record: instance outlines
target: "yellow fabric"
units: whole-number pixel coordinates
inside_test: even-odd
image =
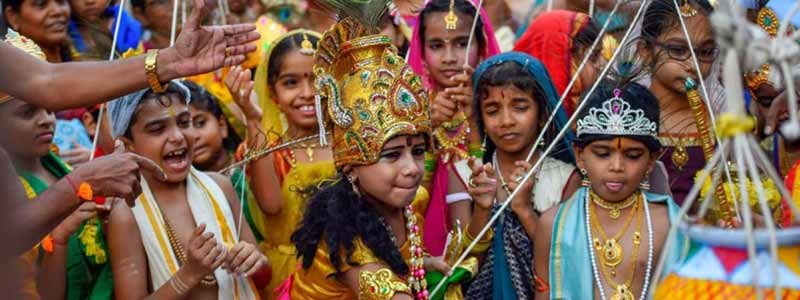
[[[269,59],[272,54],[273,47],[268,47],[265,52],[256,70],[254,82],[254,89],[258,97],[258,102],[263,114],[262,119],[262,127],[267,135],[268,143],[271,144],[277,141],[288,127],[287,121],[278,106],[276,102],[272,99],[270,89],[268,85],[268,73]],[[316,32],[308,30],[299,29],[284,34],[273,41],[271,45],[276,45],[287,38],[300,34],[304,34],[308,37],[315,37],[318,39],[322,36]]]
[[[332,178],[336,172],[332,161],[321,161],[312,163],[299,163],[289,171],[284,180],[281,191],[283,205],[280,214],[267,217],[263,217],[263,211],[258,213],[259,217],[253,219],[263,219],[264,231],[260,232],[264,238],[260,248],[268,258],[272,267],[272,279],[267,288],[271,291],[282,283],[293,272],[297,269],[297,261],[295,248],[290,239],[291,235],[302,218],[307,200],[305,195],[299,191],[310,186],[314,186],[324,179]]]
[[[725,138],[732,137],[735,135],[743,133],[751,132],[755,125],[755,121],[752,117],[744,116],[740,116],[728,113],[722,115],[718,118],[717,125],[717,129],[719,133],[720,138]]]
[[[320,243],[311,266],[307,269],[300,269],[294,273],[294,282],[291,291],[292,299],[358,299],[357,294],[352,291],[347,284],[340,281],[335,277],[336,271],[329,259],[330,255],[327,244],[324,241]],[[354,241],[354,248],[352,259],[356,266],[382,262],[365,244],[360,238]],[[429,196],[426,190],[420,186],[417,192],[413,205],[417,219],[421,222],[418,226],[422,227],[421,221],[424,218],[424,210],[420,209],[428,206]],[[411,256],[410,251],[410,242],[407,238],[399,251],[408,265]],[[347,272],[352,266],[344,263],[340,268],[341,272]],[[346,261],[346,256],[342,252],[342,261]],[[422,228],[420,228],[420,236],[422,233]]]

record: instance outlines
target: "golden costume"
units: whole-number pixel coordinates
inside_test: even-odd
[[[280,185],[283,205],[280,213],[276,215],[265,216],[255,198],[251,197],[246,200],[253,230],[264,239],[260,242],[259,247],[269,259],[272,269],[272,279],[267,289],[272,291],[292,273],[297,269],[297,254],[294,246],[289,239],[303,215],[307,199],[310,195],[305,191],[310,187],[318,185],[322,181],[332,177],[337,173],[331,160],[304,163],[296,160],[292,149],[284,149],[272,153],[274,164],[274,170]],[[287,142],[282,138],[288,126],[287,121],[271,94],[268,84],[269,63],[274,47],[269,47],[257,69],[255,79],[255,90],[259,100],[259,105],[263,111],[263,124],[269,145]],[[306,30],[296,30],[285,34],[271,42],[271,46],[277,45],[287,38],[291,38],[299,34],[303,34],[303,41],[299,51],[313,55],[313,44],[307,43],[309,37],[320,38],[319,33]]]
[[[420,79],[398,54],[389,37],[378,34],[380,17],[386,10],[386,0],[350,1],[331,0],[327,2],[337,9],[339,22],[324,34],[319,42],[314,65],[315,87],[318,93],[317,102],[325,100],[327,113],[333,123],[332,148],[336,168],[341,172],[348,166],[370,165],[377,162],[385,143],[398,136],[424,134],[429,142],[431,131],[427,93]],[[341,264],[337,270],[331,258],[330,246],[323,237],[309,249],[313,251],[313,257],[306,258],[306,267],[295,272],[281,287],[279,299],[389,299],[396,293],[406,293],[417,299],[429,299],[423,266],[422,227],[422,214],[427,206],[428,195],[424,188],[419,188],[413,202],[404,209],[407,239],[398,249],[410,272],[400,277],[385,266],[374,271],[363,269],[358,273],[359,289],[355,291],[338,276],[353,268],[369,264],[388,265],[380,258],[383,253],[374,253],[358,234],[354,236],[352,254],[348,261],[346,251],[339,252]],[[339,180],[348,180],[356,190],[354,179],[339,174]],[[320,237],[331,233],[323,226]],[[305,227],[300,227],[297,231],[302,233]],[[357,191],[352,196],[362,197]],[[325,201],[315,197],[312,201]],[[311,202],[310,209],[318,202]]]

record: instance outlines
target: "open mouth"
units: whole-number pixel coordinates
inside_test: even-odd
[[[163,156],[162,160],[167,168],[172,170],[176,172],[180,172],[185,170],[189,166],[188,153],[185,148],[181,148],[170,152]]]
[[[314,105],[302,105],[297,108],[304,116],[316,116],[316,112],[315,107]]]

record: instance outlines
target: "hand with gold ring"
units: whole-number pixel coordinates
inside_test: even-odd
[[[532,176],[520,186],[522,190],[518,192],[514,199],[512,199],[511,207],[513,211],[518,212],[533,210],[531,196],[534,183],[534,176]],[[513,191],[519,187],[522,180],[532,167],[531,163],[522,160],[515,162],[515,168],[510,177],[512,179],[508,184],[509,190]]]
[[[477,161],[475,157],[470,157],[468,161],[469,166],[472,171],[469,181],[467,191],[470,195],[477,208],[482,209],[491,210],[492,205],[496,197],[497,185],[496,173],[491,163],[483,164]]]

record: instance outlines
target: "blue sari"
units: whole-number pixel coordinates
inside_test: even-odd
[[[123,53],[130,49],[135,49],[139,46],[143,33],[143,27],[136,19],[130,16],[127,12],[123,11],[120,20],[117,44],[116,49],[119,53]],[[90,51],[87,46],[79,30],[75,20],[70,20],[68,32],[76,50],[81,53],[86,53]],[[112,17],[110,32],[113,36],[116,24],[116,17],[120,9],[120,5],[113,5],[106,8],[104,15]]]

